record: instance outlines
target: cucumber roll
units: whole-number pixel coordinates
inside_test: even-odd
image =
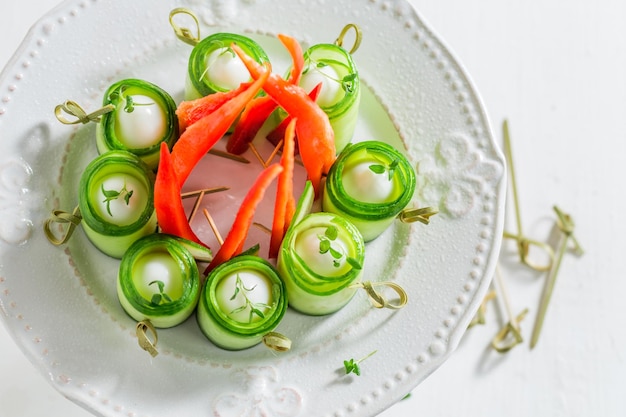
[[[287,306],[285,286],[274,267],[268,261],[256,256],[242,255],[231,259],[214,269],[207,278],[198,306],[197,317],[200,327],[209,340],[219,347],[230,350],[239,350],[251,347],[261,342],[264,336],[273,331],[278,325],[284,316]]]
[[[366,242],[375,239],[384,231],[412,199],[416,184],[415,172],[406,157],[390,145],[379,141],[366,141],[350,145],[340,154],[330,170],[326,180],[322,206],[324,211],[336,213],[346,217],[360,230]]]
[[[167,143],[170,150],[178,135],[178,120],[175,113],[176,105],[172,97],[165,91],[159,87],[149,82],[137,79],[125,79],[112,84],[105,93],[103,101],[104,106],[112,104],[116,107],[112,112],[104,114],[98,126],[96,135],[98,151],[102,153],[112,150],[126,150],[138,156],[152,169],[156,169],[158,164],[161,142]]]
[[[335,134],[335,142],[336,152],[340,153],[347,144],[351,142],[357,122],[360,100],[360,82],[357,69],[351,55],[343,48],[334,44],[317,44],[308,49],[304,54],[305,64],[300,84],[308,93],[321,82],[322,86],[317,101],[319,105],[327,114]]]
[[[120,303],[125,311],[137,321],[149,320],[156,328],[166,328],[176,326],[188,318],[195,309],[200,295],[200,274],[192,252],[209,252],[205,255],[210,256],[210,250],[194,243],[173,236],[162,234],[154,234],[138,240],[131,245],[122,258],[119,269],[117,284],[117,291]]]
[[[240,47],[251,57],[261,64],[269,61],[269,57],[257,42],[247,37],[231,33],[216,33],[205,38],[196,45],[190,54],[185,87],[185,100],[191,100],[217,92],[229,91],[235,89],[243,82],[250,80],[250,74],[243,63],[229,46],[234,42]]]
[[[290,306],[303,313],[311,315],[323,315],[332,313],[340,309],[350,301],[357,289],[349,286],[359,280],[362,274],[362,266],[364,261],[365,247],[363,239],[357,228],[341,216],[331,213],[318,212],[306,215],[303,219],[289,228],[283,241],[278,256],[277,267],[286,285]]]
[[[133,242],[142,237],[155,232],[157,225],[153,196],[154,174],[138,157],[128,151],[110,151],[95,158],[86,168],[81,177],[79,185],[79,208],[83,219],[82,223],[83,229],[93,244],[103,252],[115,258],[120,258]]]

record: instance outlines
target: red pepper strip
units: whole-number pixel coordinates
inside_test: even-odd
[[[304,66],[304,61],[303,52],[300,44],[293,38],[283,34],[279,34],[278,37],[281,42],[287,49],[291,57],[293,65],[292,66],[292,70],[289,78],[289,82],[295,85],[299,83],[302,73]]]
[[[283,146],[282,156],[280,162],[283,169],[278,178],[277,184],[277,188],[270,242],[269,253],[269,258],[276,258],[286,230],[291,220],[292,213],[288,218],[288,208],[290,200],[294,200],[293,193],[293,177],[294,161],[295,131],[296,119],[292,119],[287,128]]]
[[[243,153],[248,149],[249,143],[253,140],[257,133],[270,115],[275,110],[277,106],[273,99],[269,96],[261,96],[250,101],[246,106],[241,115],[241,117],[227,143],[226,150],[231,153],[238,155]]]
[[[245,90],[249,87],[251,83],[242,83],[238,88],[225,92],[219,92],[202,97],[194,100],[184,101],[179,104],[176,110],[176,114],[178,118],[180,131],[182,133],[186,128],[214,111],[225,103]]]
[[[192,230],[185,213],[180,193],[180,188],[177,186],[178,180],[174,171],[170,153],[167,144],[163,142],[160,149],[160,156],[159,167],[157,172],[154,190],[154,202],[158,223],[162,232],[175,235],[198,243],[203,244]]]
[[[246,105],[241,117],[228,141],[226,148],[227,151],[234,154],[242,154],[248,149],[249,143],[253,141],[256,135],[271,114],[278,106],[270,96],[256,97]],[[283,35],[277,35],[288,50],[291,56],[293,64],[291,74],[289,81],[293,84],[298,84],[301,76],[304,65],[303,53],[300,44],[293,38]]]
[[[281,121],[278,126],[267,135],[266,139],[275,146],[279,146],[278,145],[282,139],[283,140],[285,136],[286,129],[292,119],[292,115],[287,115],[287,117]],[[310,91],[309,96],[313,101],[317,100],[323,84],[320,82]],[[297,142],[294,151],[296,155],[299,153]]]
[[[304,166],[316,192],[316,196],[320,196],[321,179],[323,174],[328,172],[336,157],[336,151],[334,141],[334,133],[326,114],[307,94],[301,87],[292,84],[272,72],[263,85],[263,89],[285,110],[299,121],[296,127],[296,132],[300,153]],[[236,52],[248,69],[254,79],[258,79],[263,73],[262,66],[248,56],[235,44],[230,47]]]
[[[205,271],[207,273],[220,264],[227,261],[241,252],[244,242],[247,237],[249,229],[252,223],[256,208],[260,201],[262,200],[266,190],[275,178],[283,171],[283,167],[279,164],[275,163],[264,169],[259,175],[245,197],[236,215],[233,225],[224,242]]]
[[[175,144],[172,150],[172,162],[178,181],[179,190],[195,166],[200,160],[228,130],[231,125],[237,118],[247,103],[260,91],[261,87],[271,72],[269,68],[264,68],[260,73],[256,72],[258,79],[238,95],[232,98],[210,114],[204,117],[187,128]]]

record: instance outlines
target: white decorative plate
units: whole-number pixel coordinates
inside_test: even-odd
[[[62,394],[98,415],[138,417],[183,416],[374,416],[399,400],[439,366],[452,353],[488,287],[500,246],[504,213],[505,166],[496,147],[483,106],[462,67],[405,0],[324,1],[264,0],[69,0],[40,19],[3,72],[0,81],[0,270],[0,306],[4,322],[26,355]],[[238,352],[221,351],[203,337],[193,317],[181,326],[159,332],[160,355],[154,358],[137,347],[133,321],[121,310],[115,294],[117,262],[94,249],[79,231],[66,247],[53,247],[44,236],[42,224],[53,208],[71,209],[76,204],[75,187],[83,167],[95,155],[94,126],[69,127],[56,121],[53,107],[69,98],[89,109],[97,109],[104,91],[115,80],[132,76],[153,81],[180,100],[189,46],[176,39],[167,21],[170,10],[183,5],[195,11],[201,20],[203,35],[222,30],[249,34],[275,50],[277,33],[291,34],[305,45],[333,41],[345,23],[357,23],[363,31],[363,41],[355,57],[365,89],[357,137],[383,139],[405,147],[420,176],[415,202],[420,206],[437,206],[440,212],[428,226],[397,224],[367,247],[367,279],[396,281],[408,291],[409,305],[398,311],[372,309],[364,294],[358,294],[346,308],[328,317],[306,317],[290,310],[278,330],[293,339],[294,349],[279,355],[261,346]],[[343,360],[367,355],[376,349],[378,353],[362,364],[362,376],[342,375]]]

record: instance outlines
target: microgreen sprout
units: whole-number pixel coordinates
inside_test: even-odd
[[[357,77],[357,73],[350,73],[342,78],[341,83],[342,81],[342,87],[346,92],[351,93],[354,91],[354,83]]]
[[[130,189],[130,191],[126,189],[126,183],[125,183],[120,191],[112,190],[107,190],[104,188],[104,184],[101,185],[101,189],[102,193],[105,197],[103,201],[106,205],[107,212],[110,216],[114,216],[113,215],[110,208],[110,202],[119,198],[123,198],[126,204],[129,205],[130,201],[134,191]]]
[[[399,164],[400,160],[396,158],[389,164],[387,164],[383,161],[375,156],[374,156],[381,164],[373,164],[369,165],[369,169],[373,172],[380,175],[386,172],[388,176],[388,180],[391,181]]]
[[[360,376],[361,375],[360,364],[362,362],[376,353],[377,353],[377,349],[366,356],[358,360],[353,359],[345,360],[344,361],[345,374],[347,375],[348,374],[353,373],[358,376]]]
[[[362,267],[359,262],[355,259],[346,255],[342,247],[333,246],[333,242],[338,238],[338,231],[337,227],[330,225],[325,230],[324,235],[318,235],[319,242],[319,254],[330,254],[333,259],[333,266],[338,269],[341,265],[341,261],[344,257],[346,261],[355,269],[360,270]]]
[[[272,307],[264,303],[253,303],[248,297],[248,293],[252,292],[256,288],[256,284],[250,288],[248,288],[244,285],[243,281],[237,273],[236,280],[235,289],[234,293],[230,299],[232,302],[240,293],[244,299],[244,304],[241,306],[231,311],[229,314],[235,314],[250,308],[249,320],[250,324],[254,316],[255,315],[264,320],[265,316],[261,309],[266,309]]]
[[[328,79],[333,81],[341,85],[344,92],[348,93],[352,93],[354,90],[354,84],[357,77],[357,73],[350,73],[346,75],[340,79],[337,79],[322,71],[318,72]],[[303,73],[304,75],[312,69],[320,70],[330,65],[326,63],[319,61],[314,61],[307,53],[306,58],[307,65]]]
[[[152,286],[150,285],[156,284],[158,288],[158,293],[153,294],[151,301],[151,303],[155,305],[159,305],[163,302],[172,302],[172,301],[171,297],[167,295],[164,291],[165,284],[161,281],[160,280],[156,280],[151,282],[147,285]]]
[[[128,113],[132,113],[136,106],[147,106],[155,103],[136,103],[132,95],[125,94],[125,90],[127,89],[127,86],[121,85],[120,87],[110,93],[108,97],[109,101],[117,107],[119,105],[123,102],[123,107],[124,111]]]

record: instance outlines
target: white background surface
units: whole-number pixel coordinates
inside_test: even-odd
[[[501,256],[505,282],[515,314],[528,307],[530,312],[521,324],[525,341],[506,354],[498,354],[489,348],[490,341],[504,323],[496,303],[487,305],[487,324],[470,329],[451,358],[413,392],[411,397],[385,411],[380,417],[461,415],[469,417],[510,416],[623,416],[626,409],[626,335],[623,305],[626,282],[623,265],[626,248],[626,227],[624,223],[626,160],[626,3],[619,0],[547,0],[530,5],[524,1],[412,0],[413,4],[464,64],[484,100],[497,137],[501,138],[501,120],[509,118],[525,234],[540,240],[549,239],[555,217],[551,207],[556,203],[572,215],[577,225],[575,234],[587,253],[580,259],[568,252],[564,258],[538,346],[531,350],[528,342],[546,275],[515,266],[512,242],[505,242]],[[24,357],[0,325],[0,417],[41,417],[46,416],[87,417],[91,415],[56,392]],[[57,0],[9,0],[0,6],[0,67],[6,63],[30,27],[42,15],[57,4]],[[513,215],[510,211],[506,228],[514,230]]]

